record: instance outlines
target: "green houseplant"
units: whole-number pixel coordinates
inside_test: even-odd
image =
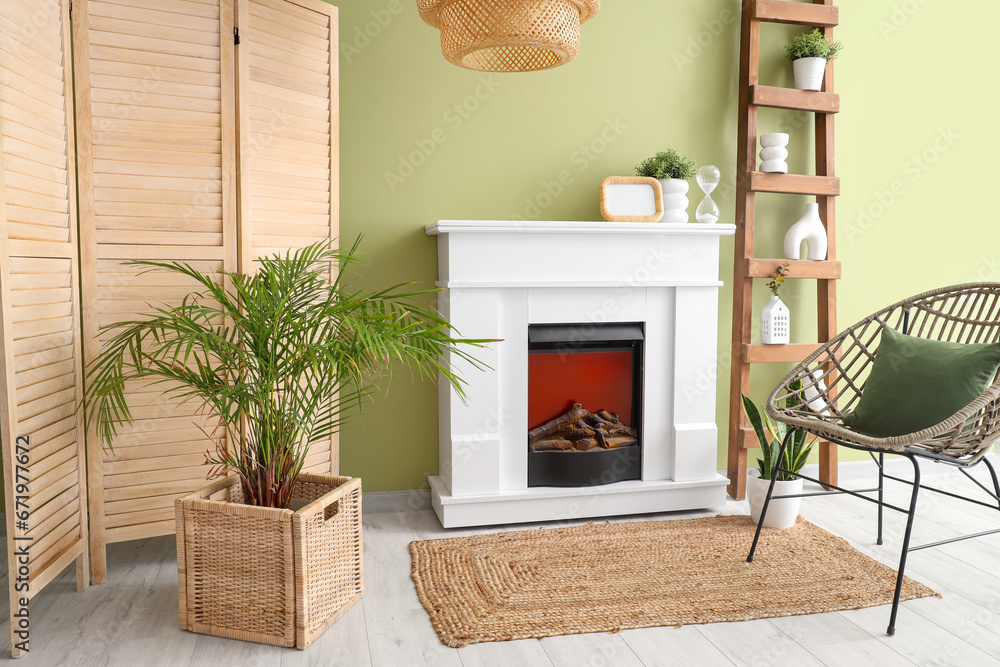
[[[224,272],[209,275],[180,262],[133,261],[129,263],[192,278],[201,288],[176,306],[154,308],[151,317],[111,324],[102,330],[114,333],[87,370],[86,416],[95,423],[105,445],[112,447],[119,425],[132,422],[124,383],[137,379],[165,385],[164,394],[197,401],[207,415],[219,418],[218,448],[210,460],[219,474],[238,474],[247,504],[287,509],[309,445],[336,432],[347,409],[358,405],[374,389],[374,378],[403,364],[419,375],[436,378],[439,373],[461,393],[462,381],[440,359],[447,350],[477,364],[459,345],[482,343],[451,337],[447,321],[414,301],[429,292],[403,290],[401,286],[366,294],[349,291],[344,283],[344,270],[357,262],[357,243],[347,251],[320,244],[261,260],[259,271],[252,275]],[[332,265],[337,265],[335,277],[330,279]]]
[[[802,479],[790,474],[800,472],[808,460],[815,439],[809,440],[805,431],[796,430],[791,437],[780,462],[780,467],[787,472],[776,472],[780,447],[789,430],[785,423],[776,423],[768,417],[765,411],[746,396],[741,395],[744,411],[756,435],[761,451],[757,470],[748,471],[747,482],[747,496],[753,520],[758,522],[771,478],[776,475],[774,496],[797,494],[802,492]],[[794,525],[800,504],[800,498],[779,498],[771,500],[764,526],[772,528],[786,528]],[[798,402],[793,395],[787,400],[790,404]],[[793,384],[790,389],[798,389]]]
[[[684,223],[688,221],[687,209],[689,202],[686,196],[689,186],[687,180],[695,175],[695,161],[680,155],[675,149],[668,149],[644,160],[635,167],[636,176],[650,177],[659,180],[662,189],[664,214],[660,222],[669,223]]]
[[[822,87],[823,78],[827,62],[835,59],[843,48],[841,42],[835,42],[826,38],[819,29],[795,36],[785,47],[785,57],[792,61],[796,88],[803,90],[819,91]]]
[[[216,452],[207,456],[217,475],[230,475],[176,501],[180,627],[191,631],[304,649],[363,595],[360,479],[302,472],[309,445],[333,434],[343,422],[346,410],[360,405],[380,378],[403,365],[419,376],[442,377],[462,393],[462,381],[442,359],[446,352],[479,366],[465,346],[485,343],[453,337],[445,320],[418,302],[428,291],[408,291],[403,285],[372,293],[351,292],[344,283],[344,269],[357,262],[357,243],[347,251],[320,244],[260,260],[258,272],[206,274],[184,263],[139,261],[129,263],[194,279],[199,288],[178,305],[153,308],[148,318],[116,323],[102,329],[110,338],[88,368],[84,413],[106,445],[112,446],[119,426],[132,422],[125,387],[130,380],[162,385],[164,394],[192,401],[219,424],[209,435],[217,441]],[[290,510],[293,496],[306,504]]]

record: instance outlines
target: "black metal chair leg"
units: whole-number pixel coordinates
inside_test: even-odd
[[[883,500],[884,478],[884,454],[880,452],[878,462],[879,472],[878,493],[877,526],[877,536],[876,545],[883,545]]]
[[[994,494],[1000,498],[1000,481],[999,481],[994,467],[985,455],[982,460],[982,461],[986,466],[991,476],[994,489]],[[997,509],[1000,509],[999,505]]]
[[[758,522],[755,534],[750,551],[747,558],[747,563],[752,562],[758,542],[777,478],[777,471],[772,476]],[[783,459],[785,451],[791,437],[798,429],[792,428],[788,430],[780,446],[777,458],[774,464],[774,468],[780,467],[780,463]]]
[[[887,634],[891,636],[895,634],[895,626],[907,557],[909,549],[909,544],[916,508],[917,499],[920,486],[920,470],[918,462],[914,456],[907,454],[914,468],[913,484],[911,498],[903,540],[894,595]]]

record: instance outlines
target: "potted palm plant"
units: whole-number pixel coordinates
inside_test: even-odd
[[[417,303],[428,291],[409,291],[404,285],[372,293],[351,292],[344,283],[344,269],[357,262],[357,243],[347,251],[320,244],[260,260],[258,272],[208,274],[181,262],[134,261],[129,263],[194,279],[200,288],[177,305],[153,308],[149,316],[104,327],[110,338],[88,368],[84,411],[106,446],[112,447],[119,427],[131,421],[125,383],[138,380],[161,385],[164,393],[196,402],[217,427],[209,434],[218,444],[206,457],[218,481],[176,503],[181,628],[197,632],[304,648],[363,594],[359,479],[302,473],[309,445],[337,432],[348,409],[358,407],[379,379],[401,365],[424,377],[442,377],[462,393],[462,380],[441,360],[447,350],[479,367],[466,346],[486,343],[453,337],[448,323],[434,311]]]
[[[685,223],[689,221],[686,210],[690,202],[686,196],[689,188],[688,180],[695,175],[695,161],[679,155],[675,149],[658,152],[635,167],[636,176],[656,178],[660,182],[662,191],[664,212],[661,222],[672,223]]]
[[[774,496],[802,494],[803,480],[791,474],[799,472],[806,463],[815,439],[808,440],[806,431],[798,430],[793,434],[780,463],[780,467],[787,472],[777,472],[779,448],[788,431],[787,424],[774,421],[746,395],[742,395],[743,407],[749,421],[755,432],[761,451],[757,470],[749,470],[747,474],[747,497],[753,521],[758,523],[771,478],[776,475]],[[794,525],[801,502],[801,498],[772,498],[763,527],[774,528],[787,528]],[[788,401],[795,402],[794,394]],[[793,389],[799,388],[789,385]]]
[[[796,89],[817,91],[821,90],[827,62],[836,58],[843,47],[840,42],[834,42],[826,38],[818,28],[795,37],[785,46],[785,57],[792,61]]]

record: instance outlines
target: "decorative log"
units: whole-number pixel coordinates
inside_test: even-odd
[[[621,423],[617,415],[603,410],[593,414],[577,403],[566,413],[549,422],[529,431],[529,447],[531,451],[583,451],[633,446],[638,444],[637,430]]]
[[[553,439],[547,439],[534,442],[531,445],[533,451],[547,451],[570,450],[574,448],[574,442],[561,438],[555,438]]]
[[[529,441],[538,439],[551,434],[558,433],[574,424],[579,423],[585,426],[583,422],[583,418],[593,416],[589,412],[583,409],[581,404],[577,403],[567,412],[561,416],[543,425],[529,431]]]

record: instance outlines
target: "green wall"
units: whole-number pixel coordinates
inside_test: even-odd
[[[435,242],[422,229],[439,218],[600,220],[597,189],[605,175],[628,175],[638,161],[657,150],[672,146],[700,163],[720,166],[724,182],[717,197],[725,222],[734,219],[734,198],[740,2],[732,0],[666,2],[655,0],[606,1],[597,17],[582,28],[582,50],[574,62],[555,70],[524,74],[481,74],[454,67],[441,57],[437,31],[421,22],[413,3],[403,0],[341,0],[341,229],[345,243],[361,233],[370,264],[357,284],[372,288],[412,280],[432,287],[436,274]],[[843,326],[909,294],[951,283],[1000,279],[1000,235],[989,198],[996,175],[996,67],[1000,58],[989,40],[967,38],[969,16],[988,26],[1000,20],[1000,2],[977,0],[963,3],[961,12],[942,0],[843,1],[838,38],[846,44],[836,69],[842,112],[837,118],[837,170],[844,192],[838,203],[838,253],[845,271],[839,286],[839,323]],[[398,375],[341,436],[342,473],[362,476],[369,492],[420,488],[437,469],[437,404],[434,385]],[[758,198],[758,256],[780,256],[784,230],[800,216],[806,197],[763,195]],[[718,424],[726,432],[733,242],[729,237],[722,244],[719,360]],[[811,173],[813,130],[806,114],[764,110],[759,131],[790,131],[792,172]],[[793,311],[793,339],[804,342],[815,339],[815,282],[791,282],[782,292]],[[764,25],[762,82],[791,86],[791,67],[779,55],[785,39],[798,30]],[[785,368],[756,368],[753,396],[762,401]],[[554,184],[565,169],[573,178],[560,192]],[[756,303],[765,301],[764,281],[758,281]],[[720,443],[719,468],[725,468],[725,442]],[[699,197],[692,193],[692,216]]]

